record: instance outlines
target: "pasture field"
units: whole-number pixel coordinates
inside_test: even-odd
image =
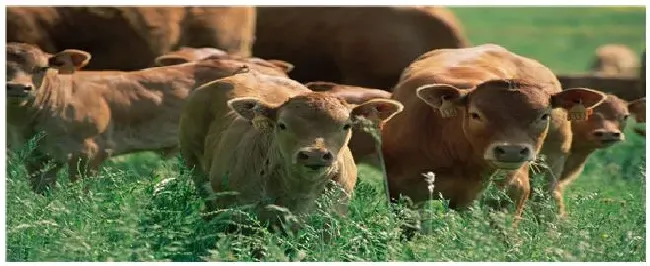
[[[526,207],[524,218],[517,230],[511,229],[511,213],[490,211],[483,202],[487,199],[503,198],[499,191],[490,186],[482,199],[469,210],[461,212],[446,210],[444,202],[434,202],[426,206],[424,233],[416,235],[411,241],[402,241],[400,228],[410,217],[403,207],[395,206],[400,212],[392,212],[386,204],[381,172],[366,166],[360,166],[360,176],[347,218],[335,217],[321,211],[304,218],[302,230],[296,235],[284,235],[263,230],[253,218],[244,225],[251,233],[226,235],[222,228],[229,223],[228,210],[211,222],[204,221],[199,214],[201,204],[186,173],[180,174],[179,158],[163,161],[155,154],[145,153],[128,156],[107,163],[98,177],[70,185],[62,170],[59,177],[60,188],[44,196],[36,196],[29,190],[25,169],[20,163],[33,144],[11,154],[7,159],[6,182],[6,261],[254,261],[262,255],[265,261],[611,261],[645,261],[645,185],[645,140],[630,131],[635,122],[630,122],[626,131],[626,141],[592,156],[583,174],[565,193],[569,215],[567,221],[554,218],[554,204],[543,192],[542,175],[533,176],[534,194]],[[454,8],[474,44],[489,42],[498,43],[522,55],[536,58],[559,73],[579,72],[587,70],[594,49],[601,44],[617,42],[627,44],[640,53],[645,47],[645,10],[641,8]],[[329,197],[323,197],[320,202],[323,209],[327,208]],[[329,243],[323,240],[325,234],[333,236]],[[82,193],[85,186],[89,188],[89,194]],[[164,186],[156,185],[166,179]]]

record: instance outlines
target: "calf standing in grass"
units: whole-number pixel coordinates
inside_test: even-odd
[[[498,185],[508,187],[508,193],[516,204],[515,216],[519,218],[530,192],[529,179],[529,164],[534,161],[540,153],[547,155],[553,173],[558,177],[570,148],[571,134],[567,110],[576,107],[588,109],[600,103],[605,96],[600,92],[584,89],[562,90],[554,74],[539,62],[515,54],[497,45],[485,44],[471,48],[434,50],[423,55],[405,69],[391,99],[399,100],[404,106],[404,111],[386,123],[382,132],[383,150],[387,173],[390,194],[395,200],[400,194],[408,196],[416,203],[427,200],[429,196],[426,183],[421,174],[431,171],[436,174],[434,195],[442,194],[449,202],[451,208],[461,208],[467,206],[480,195],[490,176],[501,170],[507,173],[506,180]],[[575,114],[584,115],[585,109]]]
[[[247,67],[252,71],[261,71],[272,75],[286,76],[284,70],[265,64],[245,64],[240,61],[223,59],[206,60],[190,64],[151,68],[131,72],[109,71],[76,71],[88,63],[91,57],[89,53],[78,50],[66,50],[52,55],[44,52],[35,46],[22,43],[8,43],[6,48],[7,88],[7,115],[9,143],[11,147],[21,147],[38,132],[45,131],[46,135],[26,165],[34,191],[40,192],[55,183],[56,173],[64,164],[68,164],[70,178],[73,182],[82,174],[96,171],[103,161],[110,156],[142,151],[165,151],[169,153],[177,148],[178,134],[178,123],[181,108],[190,92],[204,83],[240,72]],[[54,167],[39,171],[49,159],[54,161]],[[76,163],[80,164],[78,173]]]
[[[235,75],[206,84],[192,93],[182,114],[180,125],[180,147],[188,167],[195,167],[194,181],[197,186],[210,192],[234,191],[239,193],[233,196],[220,196],[215,200],[209,199],[205,202],[209,210],[228,207],[233,204],[262,204],[256,211],[261,220],[276,221],[275,214],[266,209],[267,204],[274,204],[287,208],[293,213],[303,213],[312,209],[316,199],[323,193],[329,181],[333,180],[344,189],[347,194],[352,193],[357,178],[356,167],[347,144],[350,139],[352,126],[361,116],[376,123],[384,122],[401,110],[402,105],[393,100],[375,99],[352,106],[343,100],[323,92],[314,92],[299,83],[283,77],[275,77],[251,72]],[[339,211],[344,212],[344,203]]]
[[[624,130],[628,116],[632,113],[638,121],[645,118],[645,98],[643,98],[630,102],[621,99],[613,95],[607,95],[606,99],[599,105],[594,108],[593,112],[586,121],[574,121],[571,126],[573,135],[570,152],[564,165],[562,173],[557,182],[549,183],[549,187],[558,206],[560,216],[565,217],[566,213],[562,194],[565,187],[575,180],[583,170],[585,164],[590,155],[598,149],[606,148],[625,139]]]

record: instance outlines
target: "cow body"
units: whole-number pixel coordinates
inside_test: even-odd
[[[378,117],[379,121],[386,120],[402,106],[398,103],[385,99],[368,102],[352,107],[339,98],[319,92],[313,92],[297,82],[285,78],[273,77],[252,72],[233,76],[206,84],[192,93],[182,114],[180,125],[180,144],[187,166],[195,168],[194,181],[198,188],[213,192],[236,191],[238,196],[222,196],[205,202],[209,209],[221,208],[236,204],[262,203],[280,205],[295,213],[302,213],[312,209],[316,198],[322,194],[329,180],[336,181],[349,195],[353,190],[356,180],[356,167],[347,145],[355,114],[371,118]],[[276,216],[264,208],[258,208],[257,213],[263,220],[273,220]]]
[[[586,121],[577,121],[572,123],[572,145],[561,175],[556,183],[548,184],[553,196],[557,203],[560,216],[567,216],[563,200],[563,192],[566,187],[579,177],[590,155],[599,149],[607,148],[626,139],[623,132],[629,115],[633,115],[637,121],[645,121],[645,97],[634,101],[628,102],[613,95],[608,95],[606,99],[599,105],[594,108],[593,113]]]
[[[200,47],[216,47],[230,53],[246,57],[250,55],[250,51],[255,30],[255,8],[251,7],[7,7],[7,41],[30,43],[41,47],[44,51],[52,53],[70,48],[84,50],[93,54],[93,59],[86,68],[93,70],[136,70],[151,66],[151,62],[158,56],[183,46]]]
[[[608,44],[596,48],[595,55],[591,68],[593,74],[605,76],[623,76],[634,77],[638,75],[639,61],[639,57],[632,49],[625,45],[621,44]]]
[[[275,58],[287,61],[296,66],[290,77],[303,83],[314,81],[327,81],[386,90],[390,91],[397,81],[402,70],[414,59],[431,49],[464,47],[467,43],[459,22],[449,10],[437,7],[259,7],[258,12],[257,35],[253,50],[254,55],[264,58]]]
[[[88,165],[88,170],[95,170],[109,156],[141,151],[172,150],[177,148],[179,112],[189,93],[203,83],[217,79],[248,69],[263,71],[270,74],[286,76],[282,70],[233,60],[208,60],[195,63],[153,68],[130,72],[110,71],[75,71],[74,67],[79,68],[89,61],[90,55],[81,51],[66,50],[52,56],[31,45],[10,43],[7,48],[8,85],[8,124],[11,146],[22,146],[28,138],[43,130],[47,134],[37,150],[60,165],[64,163],[75,164],[79,160]],[[57,168],[52,171],[44,182],[33,183],[36,191],[53,183]],[[77,177],[76,167],[70,167],[72,181]]]
[[[562,90],[554,74],[547,68],[534,60],[519,56],[497,45],[487,44],[465,49],[441,49],[432,51],[420,57],[404,71],[392,97],[404,104],[404,111],[387,122],[382,133],[383,149],[391,197],[395,199],[400,195],[407,195],[416,203],[429,199],[427,185],[421,174],[431,171],[436,174],[434,195],[441,193],[444,198],[450,200],[450,208],[463,208],[479,196],[490,176],[502,169],[507,175],[504,182],[498,183],[502,187],[507,186],[509,194],[517,204],[516,216],[520,215],[529,193],[528,166],[541,153],[546,155],[553,173],[559,176],[566,155],[570,149],[571,132],[566,110],[572,106],[572,101],[579,100],[588,108],[598,104],[602,99],[602,94],[588,90]]]

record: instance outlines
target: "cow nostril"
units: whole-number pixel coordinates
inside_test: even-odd
[[[498,155],[502,155],[506,153],[505,149],[501,147],[497,147],[494,149],[495,151]]]
[[[333,159],[333,155],[329,152],[328,152],[324,154],[323,153],[322,159],[325,161],[331,161]]]
[[[298,160],[304,160],[302,161],[309,159],[309,155],[306,153],[302,151],[300,151],[297,155]]]
[[[601,137],[605,134],[601,131],[597,131],[592,134],[597,137]]]
[[[613,132],[612,135],[614,137],[619,138],[621,134],[620,132]]]
[[[33,88],[33,86],[29,85],[28,85],[24,87],[24,91],[31,91]]]
[[[526,147],[525,147],[521,149],[520,154],[520,155],[524,156],[528,156],[530,153],[530,148]]]

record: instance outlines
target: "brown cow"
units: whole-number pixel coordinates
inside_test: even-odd
[[[595,52],[595,57],[591,66],[592,73],[605,76],[627,76],[636,77],[638,73],[639,63],[639,58],[633,50],[627,46],[622,44],[606,44],[597,48]]]
[[[313,91],[318,91],[325,92],[344,99],[351,104],[359,104],[372,99],[391,99],[391,93],[386,91],[381,90],[327,82],[317,81],[319,82],[310,82],[305,84],[306,87]],[[366,156],[373,155],[377,155],[375,145],[376,142],[372,135],[363,129],[364,125],[360,123],[356,123],[352,129],[353,133],[352,137],[348,145],[353,155],[355,162],[360,163],[358,162],[364,161],[375,164],[380,163],[370,159]],[[379,130],[384,126],[382,124],[377,125]]]
[[[156,66],[165,66],[174,65],[192,62],[196,62],[202,60],[215,58],[222,59],[240,60],[243,62],[261,65],[267,65],[271,67],[277,67],[283,69],[285,73],[289,73],[293,68],[294,66],[286,61],[273,59],[263,59],[255,57],[244,57],[235,55],[231,55],[222,50],[214,48],[199,48],[183,47],[181,49],[167,53],[155,59],[154,62]]]
[[[586,121],[574,121],[571,126],[573,135],[571,148],[560,177],[557,181],[549,184],[549,188],[558,206],[560,216],[565,217],[566,213],[562,194],[564,189],[580,175],[589,156],[598,149],[606,148],[625,139],[624,130],[628,116],[632,113],[638,121],[644,120],[645,114],[645,97],[631,102],[627,102],[613,95],[608,95],[602,103],[594,108],[593,112]]]
[[[214,47],[222,49],[231,54],[247,57],[251,55],[251,48],[255,31],[256,12],[254,7],[7,7],[7,42],[21,42],[34,44],[51,53],[71,48],[84,50],[93,54],[93,59],[85,68],[92,70],[137,70],[151,66],[154,58],[183,46],[194,47]]]
[[[459,22],[451,11],[441,7],[258,7],[258,20],[253,54],[265,58],[277,58],[291,63],[297,67],[289,76],[303,83],[314,81],[327,81],[386,90],[390,91],[399,79],[399,75],[406,66],[420,55],[432,49],[465,47],[468,43]]]
[[[375,99],[356,105],[350,105],[341,99],[325,93],[311,91],[299,83],[286,78],[269,76],[255,73],[243,73],[206,84],[192,93],[181,115],[179,144],[188,167],[195,167],[194,183],[200,188],[209,182],[210,192],[237,191],[237,196],[222,196],[205,202],[209,210],[234,204],[252,204],[259,203],[274,204],[287,208],[293,213],[301,213],[312,209],[315,199],[322,194],[329,180],[333,180],[345,189],[346,194],[352,193],[356,180],[356,166],[346,145],[351,136],[352,124],[361,116],[376,122],[386,121],[403,107],[398,102],[386,99]],[[274,214],[261,207],[257,211],[261,220],[275,220]],[[346,209],[338,209],[344,213]]]
[[[450,208],[461,208],[467,206],[481,194],[488,177],[500,170],[507,172],[507,178],[500,186],[508,186],[510,195],[516,203],[515,217],[519,218],[530,191],[528,166],[541,153],[547,155],[552,171],[558,176],[570,147],[571,133],[566,110],[573,107],[575,102],[581,102],[584,108],[590,108],[600,103],[604,97],[602,93],[586,89],[562,90],[555,76],[549,69],[538,62],[515,54],[497,45],[486,44],[464,49],[440,49],[429,52],[419,58],[405,70],[392,98],[404,103],[404,111],[386,123],[382,133],[383,149],[391,198],[396,199],[400,194],[408,196],[416,203],[427,200],[429,195],[425,181],[420,174],[431,171],[436,174],[434,195],[442,194],[445,199],[450,199]],[[574,108],[576,118],[585,113]]]
[[[11,147],[22,146],[28,138],[41,131],[45,131],[46,135],[36,152],[46,155],[27,164],[27,168],[32,178],[32,187],[38,192],[55,183],[56,172],[65,163],[69,164],[70,178],[74,181],[80,176],[73,164],[82,161],[82,173],[93,173],[108,156],[140,151],[161,150],[172,152],[177,146],[177,133],[181,107],[190,91],[204,83],[246,70],[262,72],[278,76],[286,76],[283,69],[272,68],[267,65],[245,64],[239,61],[224,59],[205,60],[194,64],[150,68],[131,72],[107,71],[76,71],[90,62],[90,53],[78,50],[65,50],[54,55],[46,53],[33,45],[20,43],[8,43],[6,52],[7,60],[7,117]],[[55,160],[55,167],[36,177],[35,173],[49,159]]]

